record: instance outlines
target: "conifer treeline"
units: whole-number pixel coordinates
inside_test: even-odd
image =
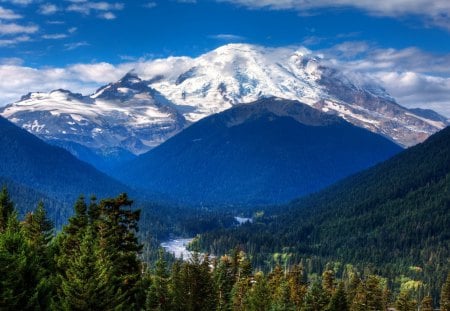
[[[125,194],[98,202],[93,197],[88,204],[83,197],[75,203],[75,212],[61,232],[55,235],[53,227],[46,214],[42,203],[21,222],[5,188],[0,193],[0,310],[205,310],[355,310],[385,310],[389,306],[393,306],[398,310],[433,310],[433,301],[429,295],[418,301],[406,289],[395,295],[389,292],[389,281],[375,275],[362,276],[350,268],[345,276],[337,279],[333,270],[329,266],[321,276],[307,276],[302,266],[298,265],[283,269],[277,265],[270,273],[254,272],[249,259],[243,252],[236,250],[229,255],[214,259],[194,253],[189,261],[177,261],[169,268],[162,251],[152,270],[140,260],[141,246],[136,235],[140,213],[131,209],[131,202]],[[441,310],[450,311],[450,273],[442,289],[440,304]]]

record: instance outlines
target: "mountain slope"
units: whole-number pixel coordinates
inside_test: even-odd
[[[158,147],[123,166],[117,177],[124,182],[147,191],[165,194],[172,199],[191,204],[263,204],[287,201],[300,195],[316,191],[343,177],[372,165],[393,155],[401,150],[397,145],[380,136],[354,126],[337,117],[326,114],[298,102],[271,98],[267,98],[252,104],[241,105],[199,121]]]
[[[49,93],[30,93],[17,102],[7,106],[0,110],[1,115],[23,128],[43,139],[59,146],[66,148],[80,158],[100,168],[108,168],[122,161],[131,159],[134,154],[138,154],[148,151],[185,127],[187,123],[183,116],[174,108],[172,104],[133,73],[129,73],[117,82],[106,85],[90,96],[85,96],[64,90],[56,90]],[[83,151],[81,147],[87,147],[89,151]]]
[[[319,257],[326,261],[331,260],[368,266],[374,264],[382,269],[384,274],[398,275],[408,272],[411,266],[418,266],[425,279],[430,278],[429,285],[438,290],[449,264],[450,252],[450,126],[421,143],[402,152],[387,161],[338,183],[327,189],[316,194],[297,200],[286,206],[281,206],[259,223],[238,228],[232,231],[206,234],[202,237],[203,246],[218,254],[228,251],[229,247],[240,245],[253,252],[260,264],[277,252],[289,252],[295,255],[291,258]]]
[[[91,166],[79,160],[63,149],[49,145],[39,139],[33,135],[0,117],[0,144],[1,148],[0,157],[0,177],[9,185],[8,180],[31,189],[61,203],[61,207],[68,207],[72,205],[76,198],[81,194],[89,195],[94,194],[100,197],[128,191],[127,187],[98,171]],[[61,211],[61,215],[67,216],[72,211],[71,207],[65,211]]]
[[[162,143],[192,123],[212,114],[220,112],[242,103],[249,103],[272,96],[299,101],[321,111],[338,116],[357,126],[382,135],[402,146],[412,146],[424,140],[432,134],[449,124],[447,119],[431,111],[408,109],[397,104],[395,100],[374,81],[354,73],[345,72],[333,64],[333,60],[328,60],[304,48],[269,48],[246,44],[229,44],[195,58],[185,57],[171,57],[147,62],[118,81],[99,88],[93,95],[85,96],[62,90],[56,90],[49,93],[32,93],[0,110],[0,114],[16,124],[43,139],[65,148],[81,159],[108,173],[117,165]]]

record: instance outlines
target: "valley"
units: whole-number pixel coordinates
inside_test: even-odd
[[[382,73],[362,70],[366,63],[352,63],[354,72],[323,50],[314,51],[302,46],[275,47],[249,43],[225,43],[189,56],[152,56],[151,60],[113,65],[103,64],[85,75],[99,77],[104,69],[119,68],[114,74],[102,76],[94,92],[82,94],[62,87],[75,85],[61,81],[61,88],[50,89],[44,82],[40,91],[33,87],[19,99],[0,107],[0,310],[132,310],[347,311],[384,310],[411,311],[450,310],[450,119],[430,109],[431,103],[403,106],[383,87]],[[410,75],[395,82],[401,87],[412,82],[425,81]],[[102,2],[84,12],[86,20],[93,10],[110,6]],[[171,1],[171,5],[194,5],[189,1]],[[0,7],[0,38],[3,15],[9,12]],[[75,9],[87,1],[69,1]],[[381,71],[390,66],[379,60]],[[146,6],[159,7],[153,1]],[[116,3],[117,12],[124,5]],[[115,20],[111,14],[103,19]]]

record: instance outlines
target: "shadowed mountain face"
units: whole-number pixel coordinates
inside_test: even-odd
[[[130,185],[150,193],[162,193],[173,200],[193,204],[263,204],[284,202],[304,194],[317,191],[342,178],[388,158],[401,150],[399,146],[380,136],[352,125],[338,117],[326,114],[296,101],[267,98],[251,104],[241,105],[204,119],[186,129],[163,144],[123,166],[118,172],[117,177]]]
[[[50,200],[59,202],[61,208],[69,208],[65,210],[59,210],[59,215],[63,218],[70,214],[72,210],[71,206],[77,197],[81,194],[88,196],[94,194],[100,197],[113,195],[130,190],[126,186],[98,171],[91,166],[79,160],[63,149],[49,145],[26,131],[21,129],[5,119],[0,117],[0,178],[8,186],[10,180],[12,187],[17,187],[33,189],[35,193],[32,197],[41,197]],[[52,215],[56,211],[50,211]]]

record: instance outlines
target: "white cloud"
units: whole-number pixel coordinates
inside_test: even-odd
[[[124,8],[124,4],[122,3],[97,2],[85,1],[81,1],[83,2],[77,2],[73,3],[67,7],[68,12],[69,11],[76,12],[87,15],[91,14],[94,11],[109,11],[107,12],[121,10]]]
[[[69,35],[60,33],[58,34],[48,34],[42,35],[42,38],[45,39],[63,39],[69,37],[67,36]]]
[[[278,10],[289,9],[296,10],[303,13],[307,13],[312,10],[326,8],[355,8],[363,10],[374,15],[394,17],[409,15],[416,15],[425,17],[426,21],[434,25],[450,30],[450,1],[446,0],[313,0],[315,1],[307,0],[216,0],[220,2],[228,2],[252,8],[265,8]]]
[[[16,37],[4,39],[0,39],[0,47],[14,46],[15,45],[19,43],[21,43],[31,41],[31,39],[29,36],[25,35],[21,35]]]
[[[0,58],[0,65],[6,65],[21,66],[24,62],[24,60],[20,58],[16,57],[11,57],[9,58]]]
[[[378,81],[402,105],[409,107],[431,108],[450,118],[450,56],[427,53],[416,48],[410,48],[398,50],[378,48],[366,42],[344,42],[330,49],[313,52],[323,55],[325,60],[359,78]],[[127,72],[134,68],[145,79],[160,74],[171,74],[176,75],[188,69],[183,57],[172,57],[167,60],[149,60],[141,59],[135,60],[128,58],[121,64],[115,65],[103,62],[90,64],[79,64],[58,68],[45,68],[41,69],[25,67],[19,62],[0,60],[0,75],[9,78],[0,80],[0,105],[12,102],[31,91],[48,91],[59,88],[65,88],[75,92],[89,94],[102,85],[117,80]],[[293,47],[273,49],[272,53],[277,57],[293,51]],[[73,49],[88,45],[85,41],[65,44],[66,49]]]
[[[39,13],[43,14],[44,15],[52,15],[59,11],[58,7],[56,5],[49,3],[47,3],[40,6]]]
[[[246,38],[242,36],[231,34],[215,34],[217,35],[212,35],[208,37],[210,38],[223,41],[244,41]]]
[[[333,64],[349,72],[359,72],[377,81],[402,105],[410,107],[432,108],[450,118],[450,55],[446,54],[442,55],[429,53],[413,47],[398,50],[390,48],[385,49],[377,47],[365,42],[344,42],[321,52],[325,54],[327,59],[331,59]]]
[[[71,50],[75,50],[76,49],[85,46],[89,46],[90,44],[85,41],[80,41],[82,42],[73,42],[64,44],[64,48],[69,51]]]
[[[22,18],[22,16],[9,9],[6,9],[0,6],[0,20],[11,20],[18,19]]]
[[[39,30],[39,26],[32,25],[26,26],[14,23],[5,24],[0,22],[0,35],[5,35],[26,34],[30,34],[35,33]]]
[[[102,13],[98,15],[99,17],[107,20],[111,20],[116,19],[116,15],[114,13],[110,12],[104,12],[106,13]]]
[[[6,2],[19,5],[28,5],[34,2],[36,0],[1,0],[0,2]]]

